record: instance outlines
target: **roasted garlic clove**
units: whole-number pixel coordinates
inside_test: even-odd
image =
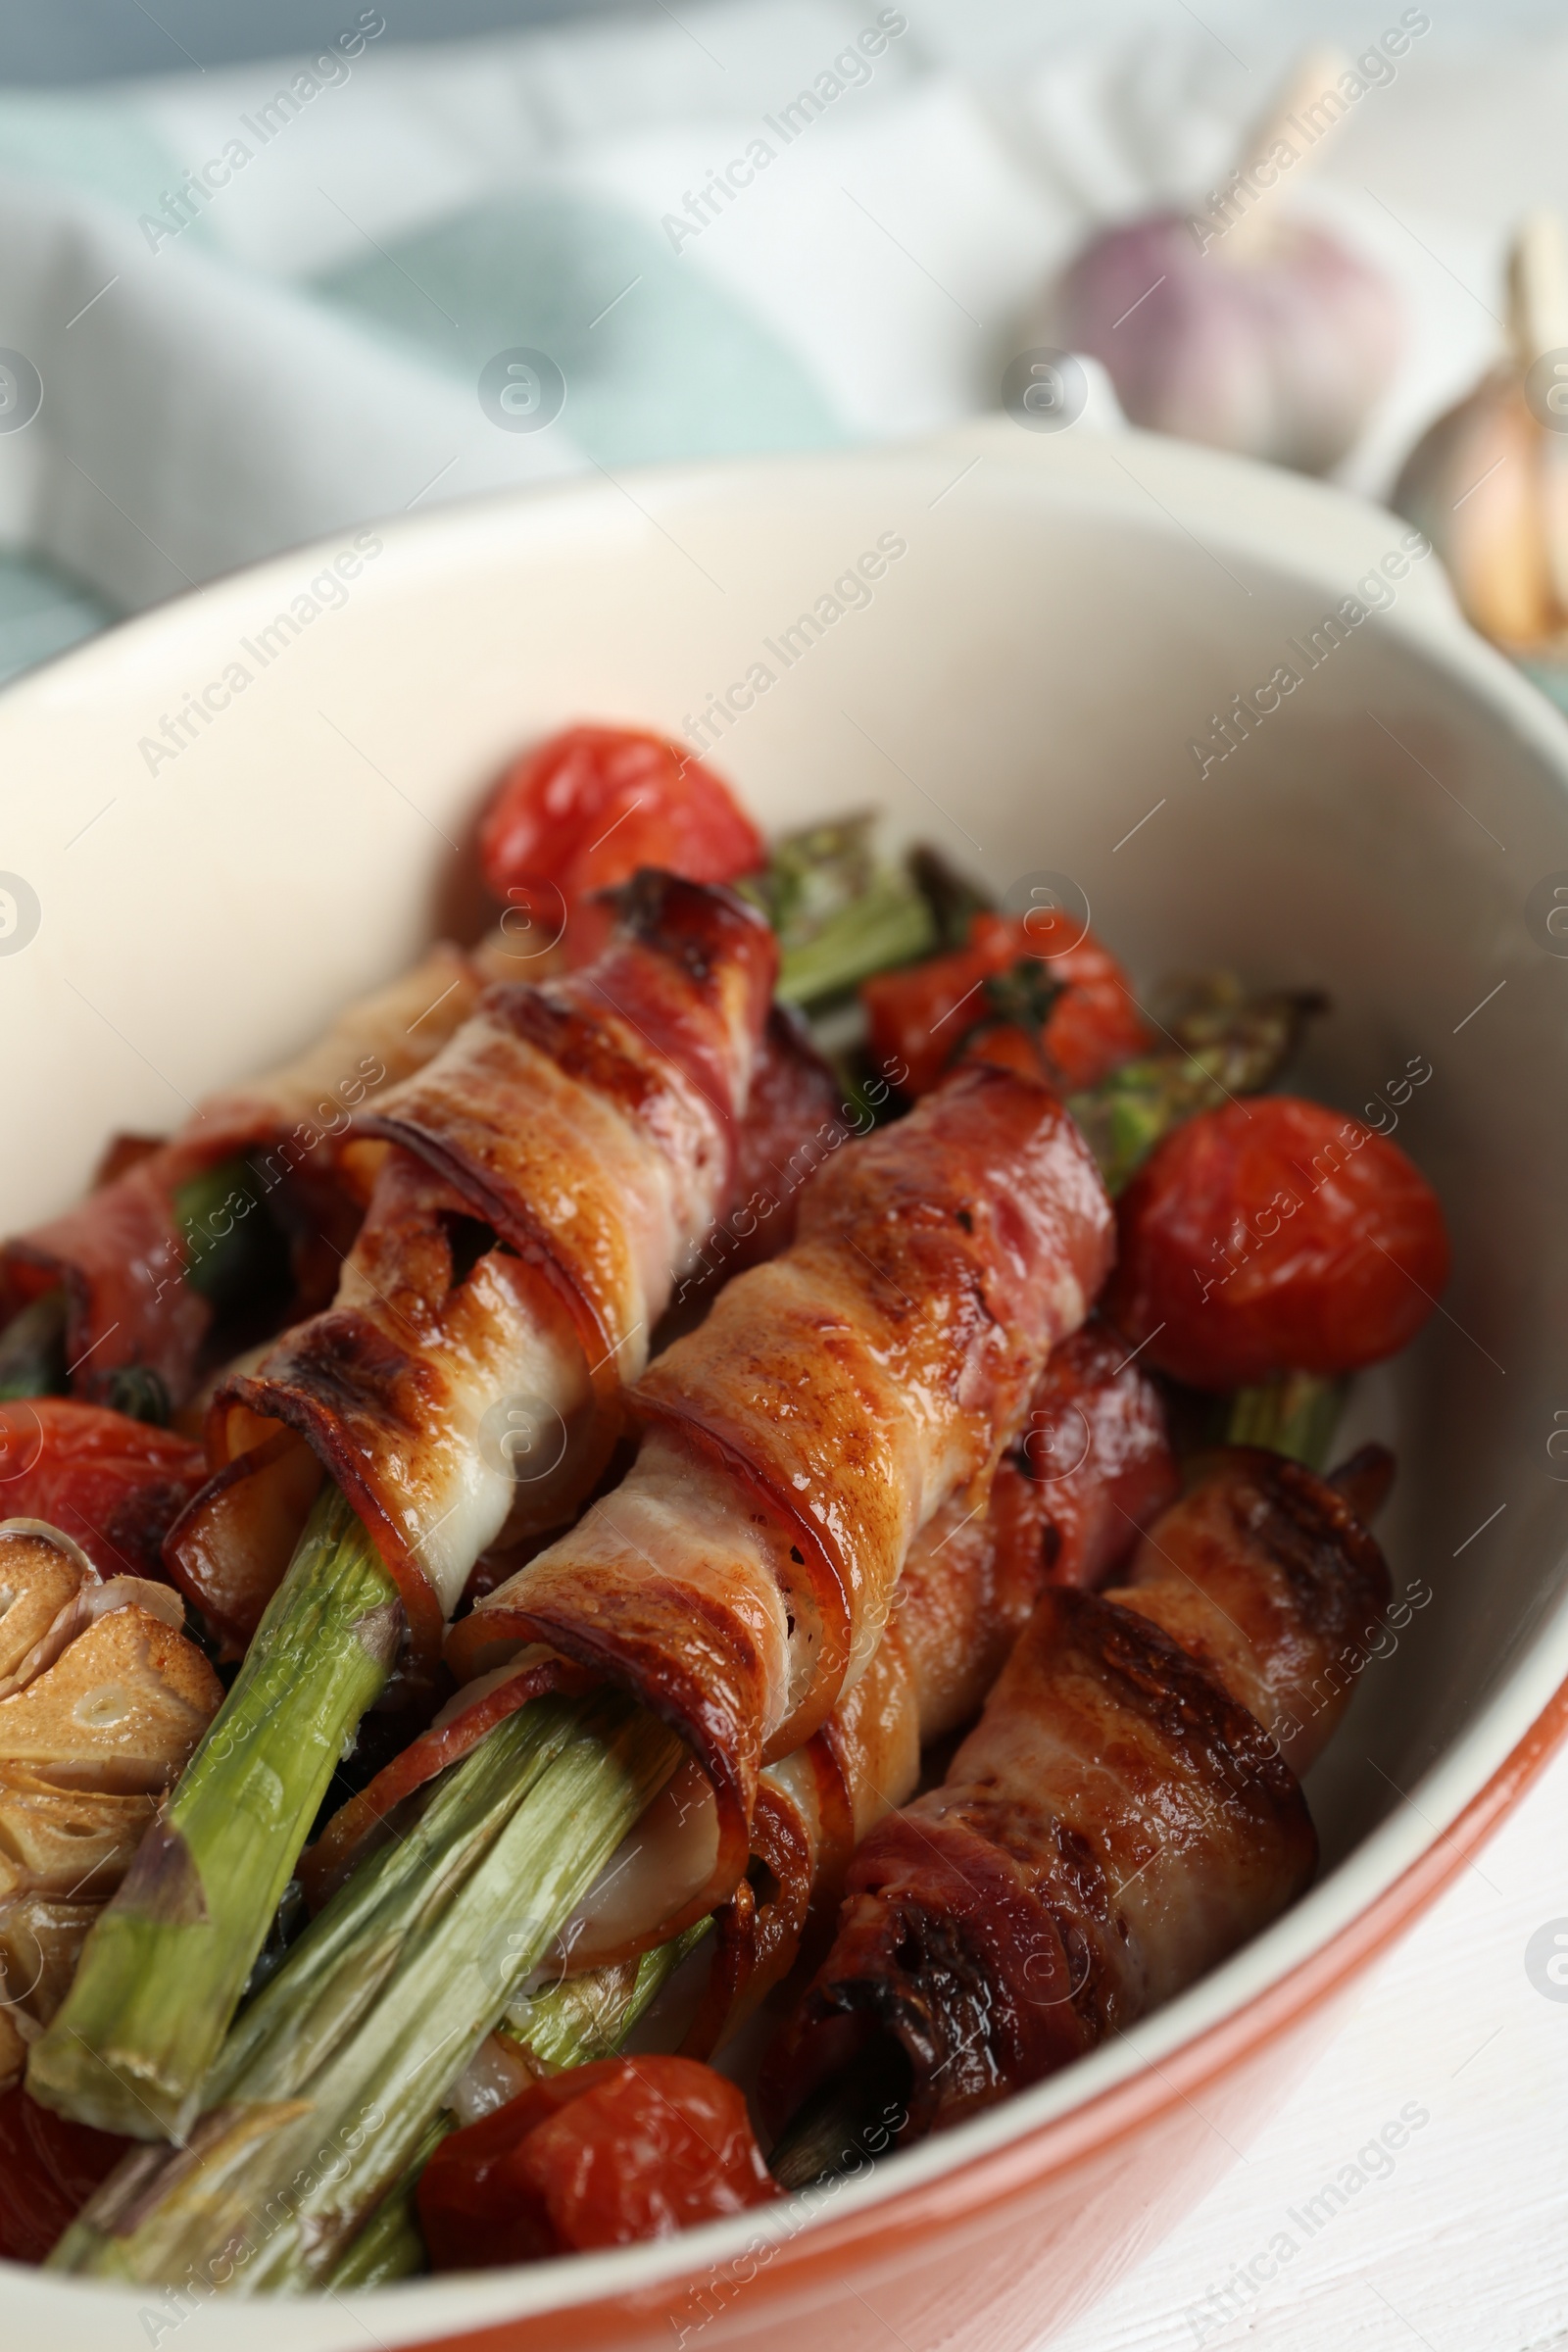
[[[1122,410],[1137,424],[1311,472],[1324,471],[1348,450],[1394,372],[1403,336],[1396,294],[1382,272],[1322,227],[1282,216],[1277,191],[1333,125],[1326,104],[1354,68],[1321,51],[1304,60],[1247,142],[1229,179],[1193,213],[1160,213],[1104,230],[1084,249],[1057,283],[1032,332],[1044,341],[1096,357],[1110,373]]]
[[[84,1553],[71,1539],[39,1522],[13,1519],[0,1526],[0,1699],[21,1688],[56,1656],[69,1636],[73,1605],[83,1588],[99,1581]]]
[[[1543,211],[1524,221],[1511,253],[1508,276],[1509,350],[1468,396],[1433,423],[1407,459],[1394,494],[1394,507],[1423,530],[1443,557],[1463,611],[1481,632],[1511,653],[1568,657],[1568,235],[1559,217]]]
[[[86,1934],[126,1872],[162,1796],[183,1768],[220,1701],[221,1688],[203,1654],[182,1635],[183,1603],[171,1589],[134,1578],[101,1579],[73,1541],[41,1523],[17,1521],[0,1526],[0,2089],[21,2078],[29,2042],[64,2000]]]
[[[221,1698],[221,1690],[208,1662],[192,1644],[153,1614],[130,1606],[99,1618],[68,1645],[56,1662],[22,1691],[0,1703],[0,1763],[25,1763],[57,1786],[124,1793],[163,1789],[178,1775]]]
[[[28,1765],[0,1762],[0,1909],[25,1892],[63,1899],[102,1900],[117,1883],[156,1810],[157,1798],[153,1792],[122,1792],[59,1787]]]

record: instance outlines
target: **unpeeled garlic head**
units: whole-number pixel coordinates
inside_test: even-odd
[[[1475,627],[1509,652],[1568,657],[1568,432],[1548,428],[1541,411],[1557,416],[1549,395],[1527,399],[1526,378],[1541,355],[1568,349],[1568,240],[1558,220],[1543,213],[1524,223],[1509,260],[1511,352],[1467,397],[1436,420],[1411,452],[1393,494],[1396,510],[1421,527],[1444,560],[1462,609]]]
[[[1392,374],[1402,339],[1396,300],[1384,276],[1319,226],[1283,219],[1236,251],[1215,239],[1203,250],[1188,217],[1165,213],[1109,230],[1093,241],[1065,273],[1049,314],[1053,341],[1100,360],[1109,372],[1124,413],[1136,424],[1311,472],[1324,471],[1348,451]]]
[[[1312,472],[1325,470],[1347,452],[1393,373],[1403,334],[1396,295],[1383,273],[1324,228],[1280,214],[1279,189],[1314,157],[1363,80],[1337,52],[1317,48],[1300,58],[1243,145],[1236,170],[1192,215],[1164,211],[1109,229],[1092,239],[1060,279],[1037,323],[1039,339],[1096,357],[1109,372],[1124,414],[1136,424]]]

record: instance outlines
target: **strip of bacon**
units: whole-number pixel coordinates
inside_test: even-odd
[[[719,1912],[716,1961],[686,2049],[707,2056],[793,1967],[803,1947],[826,1952],[852,1855],[878,1821],[904,1804],[917,1785],[920,1749],[975,1717],[1045,1587],[1098,1584],[1130,1552],[1141,1531],[1173,1499],[1180,1486],[1159,1397],[1114,1334],[1094,1318],[1054,1352],[1037,1387],[1025,1430],[998,1467],[988,1511],[964,1512],[952,1503],[915,1538],[874,1665],[805,1748],[763,1770],[752,1831],[756,1899],[733,1900]],[[629,1849],[606,1875],[604,1899],[629,1911],[634,1858]],[[600,1918],[591,1896],[572,1954],[579,1966],[598,1965]]]
[[[343,1487],[398,1582],[419,1657],[428,1662],[476,1558],[490,1546],[562,1522],[598,1477],[620,1426],[622,1386],[643,1367],[652,1331],[732,1190],[740,1127],[776,972],[776,943],[761,919],[729,891],[646,872],[618,893],[618,931],[596,966],[555,982],[496,984],[433,1061],[379,1100],[362,1131],[389,1146],[333,1306],[286,1333],[255,1371],[226,1381],[213,1406],[209,1451],[225,1470],[171,1536],[172,1570],[237,1648],[248,1639],[283,1570],[322,1467]]]
[[[1388,1574],[1377,1544],[1334,1486],[1279,1455],[1234,1447],[1207,1458],[1189,1493],[1145,1535],[1122,1586],[1104,1594],[1047,1591],[942,1787],[879,1825],[855,1856],[835,1945],[764,2068],[764,2103],[780,2120],[877,2034],[900,2043],[911,2067],[907,2136],[946,2127],[1054,2072],[1189,1984],[1275,1918],[1306,1887],[1316,1863],[1316,1840],[1297,1776],[1320,1749],[1342,1712],[1349,1683],[1316,1704],[1327,1665],[1348,1641],[1364,1640],[1388,1604]]]
[[[676,1932],[731,1891],[745,1868],[759,1775],[764,1763],[805,1743],[872,1662],[912,1539],[958,1493],[983,1511],[999,1459],[1020,1431],[1049,1349],[1080,1324],[1109,1263],[1109,1207],[1092,1157],[1068,1115],[1042,1085],[988,1067],[963,1073],[899,1122],[837,1153],[804,1191],[797,1241],[785,1255],[734,1279],[703,1324],[657,1358],[634,1395],[645,1435],[626,1480],[453,1628],[448,1658],[465,1679],[502,1662],[518,1643],[537,1641],[626,1685],[682,1733],[715,1794],[715,1851],[706,1881],[639,1930],[638,1947]]]
[[[390,985],[348,1007],[305,1054],[269,1074],[207,1099],[175,1138],[138,1152],[124,1144],[111,1151],[109,1179],[74,1208],[0,1248],[0,1325],[41,1294],[64,1285],[70,1302],[66,1348],[75,1394],[90,1397],[106,1374],[136,1364],[157,1372],[177,1406],[196,1387],[199,1354],[213,1318],[209,1302],[183,1281],[187,1251],[173,1204],[178,1188],[240,1153],[252,1156],[262,1187],[293,1204],[295,1277],[305,1306],[320,1280],[321,1227],[346,1247],[359,1212],[338,1162],[355,1112],[430,1058],[473,1006],[480,983],[467,957],[451,946],[438,946]]]

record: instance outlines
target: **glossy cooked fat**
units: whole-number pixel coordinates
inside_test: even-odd
[[[941,1787],[879,1825],[855,1856],[834,1948],[767,2063],[766,2095],[776,2117],[786,2115],[872,2031],[899,2040],[911,2063],[910,2132],[942,2128],[1052,2072],[1183,1988],[1275,1918],[1310,1882],[1317,1846],[1298,1779],[1281,1752],[1274,1712],[1304,1695],[1348,1636],[1366,1636],[1388,1603],[1388,1575],[1376,1544],[1333,1489],[1298,1465],[1249,1448],[1209,1456],[1193,1489],[1147,1532],[1125,1585],[1102,1595],[1048,1590]],[[1319,1712],[1320,1739],[1344,1700]],[[1268,1729],[1248,1702],[1267,1707]]]
[[[691,1909],[728,1891],[743,1870],[759,1770],[816,1732],[875,1656],[909,1545],[918,1531],[960,1491],[983,1510],[999,1458],[1017,1434],[1050,1348],[1080,1324],[1111,1258],[1110,1208],[1089,1151],[1054,1096],[1025,1078],[989,1067],[962,1073],[900,1122],[839,1152],[803,1192],[797,1239],[786,1254],[732,1281],[702,1325],[660,1356],[634,1394],[647,1433],[627,1479],[454,1628],[448,1651],[460,1675],[478,1674],[519,1641],[539,1641],[628,1685],[682,1731],[712,1784],[719,1812],[718,1863]]]
[[[279,1426],[298,1434],[351,1497],[399,1583],[417,1642],[427,1658],[479,1552],[564,1519],[600,1472],[618,1428],[622,1386],[645,1362],[649,1334],[725,1201],[777,961],[773,934],[731,892],[646,873],[620,893],[618,929],[597,964],[559,981],[496,984],[437,1057],[379,1102],[365,1131],[390,1146],[332,1307],[287,1332],[254,1372],[228,1382],[214,1404],[214,1446],[220,1459],[263,1450]],[[183,1577],[237,1640],[248,1635],[288,1559],[289,1542],[227,1526],[220,1544],[208,1522],[244,1517],[236,1478],[191,1513],[172,1544]],[[261,1516],[285,1470],[276,1448],[250,1463]]]

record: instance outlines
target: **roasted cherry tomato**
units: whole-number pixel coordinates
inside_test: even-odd
[[[581,724],[563,731],[517,760],[499,784],[483,821],[479,843],[485,879],[497,899],[521,892],[535,920],[549,920],[548,906],[559,892],[572,958],[578,962],[598,950],[604,925],[583,902],[651,865],[702,882],[731,881],[764,864],[763,840],[725,783],[679,745],[648,732]]]
[[[899,1083],[912,1096],[930,1091],[959,1055],[999,1060],[1043,1075],[1066,1090],[1092,1085],[1118,1064],[1148,1050],[1152,1040],[1121,965],[1093,936],[1040,910],[1021,921],[985,912],[974,916],[968,945],[910,967],[876,976],[861,985],[872,1055],[885,1070],[905,1063],[910,1075]],[[1030,1013],[1031,995],[1049,994],[1052,982],[1060,986],[1041,1024]],[[1053,929],[1060,929],[1067,944],[1052,954]]]
[[[1433,1190],[1397,1146],[1360,1123],[1312,1102],[1279,1095],[1239,1102],[1194,1118],[1165,1137],[1120,1199],[1118,1262],[1103,1300],[1104,1310],[1147,1361],[1202,1390],[1228,1391],[1289,1368],[1335,1377],[1383,1359],[1404,1347],[1427,1319],[1447,1278],[1451,1256],[1442,1207]]]
[[[0,1403],[0,1518],[34,1517],[58,1527],[77,1541],[101,1574],[162,1578],[161,1545],[164,1535],[208,1474],[202,1448],[171,1431],[148,1425],[112,1410],[60,1397],[40,1396]]]
[[[24,2264],[40,2264],[89,2196],[106,2178],[132,2142],[67,2121],[36,2103],[19,2085],[0,2095],[0,2258]]]
[[[490,2267],[662,2237],[778,2196],[750,2126],[743,2095],[733,2082],[693,2060],[658,2055],[598,2061],[534,2083],[508,2104],[441,2143],[425,2168],[417,2192],[419,2219],[436,2271]]]

